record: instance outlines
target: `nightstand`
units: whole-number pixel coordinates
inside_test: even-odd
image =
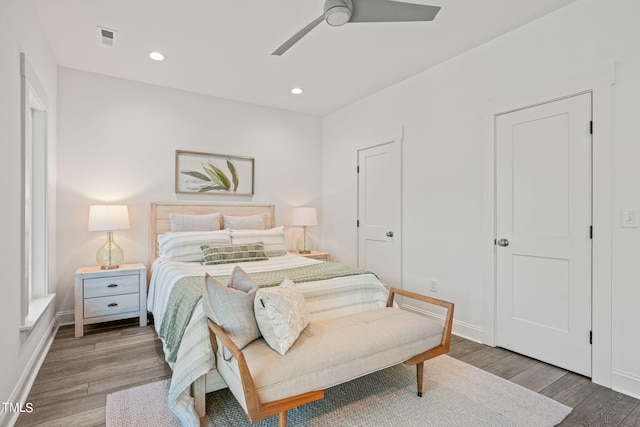
[[[75,273],[75,336],[81,338],[84,334],[84,325],[135,317],[139,317],[139,323],[141,327],[147,325],[146,299],[147,295],[146,282],[146,267],[142,264],[122,264],[119,269],[107,270],[102,270],[99,266],[83,267],[77,269]]]
[[[324,261],[329,261],[330,255],[329,253],[318,251],[311,251],[311,253],[307,254],[303,254],[298,252],[294,253],[294,254],[308,258]]]

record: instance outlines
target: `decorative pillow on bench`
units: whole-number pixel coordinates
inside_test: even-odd
[[[205,314],[221,327],[228,335],[231,340],[241,349],[261,336],[254,313],[254,298],[258,289],[254,282],[240,267],[235,266],[227,286],[207,274],[205,277],[206,285],[203,297],[203,306]],[[233,355],[224,347],[223,357],[228,361]]]
[[[260,288],[256,293],[254,307],[256,320],[261,333],[268,345],[282,355],[286,353],[309,323],[309,314],[303,294],[290,279],[286,278],[278,287]]]

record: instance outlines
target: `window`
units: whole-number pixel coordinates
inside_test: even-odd
[[[23,242],[22,247],[22,273],[21,330],[31,330],[39,318],[53,300],[54,294],[49,294],[48,283],[48,255],[49,251],[48,236],[48,196],[47,115],[48,98],[34,71],[26,59],[25,54],[21,52],[22,106],[22,194],[23,198],[22,227]]]

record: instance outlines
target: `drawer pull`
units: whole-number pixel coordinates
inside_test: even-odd
[[[115,307],[119,305],[116,303],[111,303],[107,305],[109,306],[107,307]]]
[[[106,287],[110,288],[114,288],[118,286],[118,284],[110,284]]]

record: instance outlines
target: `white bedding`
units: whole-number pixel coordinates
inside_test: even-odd
[[[172,364],[173,373],[168,402],[171,409],[184,425],[198,425],[199,421],[189,394],[189,388],[192,383],[210,370],[215,368],[215,360],[209,339],[209,332],[202,306],[198,304],[195,309],[182,339],[178,352],[176,362]],[[304,293],[311,320],[329,317],[333,317],[386,306],[387,290],[374,274],[362,274],[297,284]],[[205,272],[215,276],[230,275],[236,264],[210,265],[170,261],[158,258],[153,264],[148,296],[148,309],[154,316],[155,329],[159,333],[171,290],[180,278],[187,276],[204,276]],[[322,262],[290,254],[263,261],[245,262],[238,264],[248,273],[292,268]]]

